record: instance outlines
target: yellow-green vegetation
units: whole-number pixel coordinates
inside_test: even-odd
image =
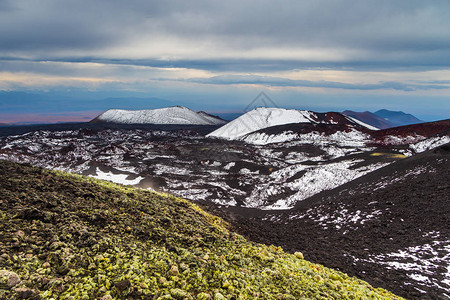
[[[407,158],[407,156],[399,153],[387,153],[373,152],[375,153],[371,153],[370,155],[375,157],[380,156],[386,156],[386,157],[398,159]]]
[[[301,253],[287,254],[279,247],[251,243],[241,236],[229,231],[225,222],[207,213],[188,201],[175,197],[68,174],[0,161],[0,271],[0,299],[30,298],[35,299],[195,299],[203,300],[238,299],[400,299],[388,291],[373,288],[367,283],[339,272],[306,261]]]

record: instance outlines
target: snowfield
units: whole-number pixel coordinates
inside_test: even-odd
[[[265,145],[275,143],[280,143],[292,141],[296,141],[300,143],[319,145],[329,145],[335,143],[342,147],[364,147],[366,143],[370,141],[370,136],[352,128],[350,131],[338,132],[328,135],[315,131],[309,133],[303,134],[294,133],[289,131],[271,135],[264,133],[251,133],[238,139],[245,142],[257,145]]]
[[[326,190],[332,189],[391,163],[402,156],[378,154],[370,134],[351,126],[346,126],[330,130],[321,125],[306,133],[293,132],[288,129],[275,134],[253,132],[243,135],[234,142],[208,138],[191,132],[177,131],[117,130],[109,129],[91,132],[82,130],[50,132],[38,131],[17,136],[10,136],[0,139],[0,158],[21,162],[28,162],[34,165],[87,175],[120,183],[161,190],[193,200],[203,200],[225,205],[234,205],[264,209],[290,209],[297,203]],[[317,116],[307,111],[258,108],[241,117],[254,120],[251,130],[261,127],[295,120],[317,122]],[[389,137],[391,152],[410,155],[450,141],[449,136],[427,138],[413,134],[409,136]],[[377,190],[392,183],[380,181],[378,185],[365,188]],[[177,106],[172,112],[188,110]],[[397,180],[411,176],[407,174],[398,176]],[[232,122],[219,129],[229,126],[234,126]],[[157,116],[153,110],[150,116]],[[403,144],[412,141],[416,144]]]
[[[226,146],[221,142],[193,135],[185,136],[180,133],[172,132],[133,130],[127,131],[103,130],[80,139],[81,131],[52,132],[42,131],[20,136],[11,136],[0,140],[0,157],[20,162],[27,162],[44,167],[83,174],[119,183],[154,188],[193,200],[204,200],[225,205],[238,205],[256,208],[273,209],[284,209],[292,207],[296,203],[326,189],[330,189],[385,165],[376,161],[364,166],[357,166],[364,161],[351,156],[370,152],[373,148],[364,146],[368,137],[357,131],[337,132],[329,136],[315,132],[303,135],[296,135],[296,139],[288,142],[251,144],[243,147],[241,143],[231,143]],[[298,151],[298,147],[308,147],[303,151]],[[258,136],[251,134],[248,138]]]

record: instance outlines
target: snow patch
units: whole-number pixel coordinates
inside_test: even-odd
[[[368,259],[360,259],[364,261],[383,265],[390,269],[399,269],[407,271],[411,274],[407,276],[415,283],[408,283],[420,287],[421,285],[436,288],[442,290],[444,295],[450,298],[450,240],[444,240],[440,239],[439,234],[432,233],[435,240],[429,243],[415,246],[389,253],[373,256]],[[444,275],[444,279],[440,281],[434,278],[435,270],[443,268],[447,271]]]
[[[445,144],[450,143],[450,136],[445,135],[447,136],[435,137],[429,138],[411,145],[408,147],[416,153],[424,152],[424,151],[438,147]]]
[[[139,176],[134,179],[128,179],[130,176],[130,174],[115,174],[112,172],[105,172],[101,171],[97,166],[96,171],[95,170],[96,175],[89,175],[89,177],[105,180],[120,184],[129,185],[135,185],[140,183],[142,179],[145,179],[143,177]]]
[[[328,164],[309,169],[302,177],[288,184],[287,187],[297,191],[295,195],[291,196],[284,200],[277,203],[272,208],[284,209],[289,208],[297,202],[308,198],[324,190],[329,190],[355,179],[369,172],[379,168],[387,164],[372,165],[362,172],[360,169],[351,169],[349,168],[362,160],[355,160],[353,161],[346,161]]]
[[[348,119],[349,119],[354,122],[371,130],[379,130],[379,128],[373,126],[363,122],[355,118],[348,116],[344,116]]]

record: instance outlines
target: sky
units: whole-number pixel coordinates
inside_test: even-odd
[[[280,1],[253,0],[206,1],[194,0],[166,1],[136,0],[119,1],[103,0],[0,0],[0,123],[33,122],[85,121],[110,108],[139,109],[181,105],[214,113],[240,113],[261,92],[267,94],[277,106],[320,111],[366,110],[373,111],[383,108],[411,113],[427,121],[450,118],[450,1],[446,0],[376,0],[306,0]]]

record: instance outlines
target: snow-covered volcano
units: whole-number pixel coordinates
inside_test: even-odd
[[[252,132],[274,126],[297,123],[307,123],[316,124],[320,123],[327,124],[345,124],[365,127],[366,129],[377,130],[377,128],[350,117],[345,116],[339,113],[330,112],[326,113],[316,113],[311,111],[290,109],[260,107],[250,111],[207,135],[207,137],[215,137],[227,139],[237,139]]]
[[[226,123],[226,121],[216,116],[211,115],[204,112],[197,112],[193,111],[188,108],[180,106],[171,107],[151,110],[131,110],[111,109],[103,113],[94,119],[93,122],[104,122],[122,124],[161,124],[184,125],[221,125]]]

